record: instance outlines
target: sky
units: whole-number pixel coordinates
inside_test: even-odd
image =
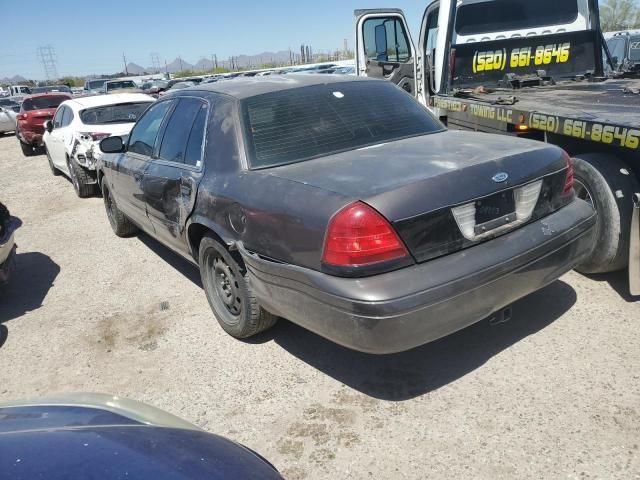
[[[123,53],[128,61],[145,67],[153,65],[150,54],[157,51],[161,65],[179,56],[192,64],[202,57],[209,58],[214,52],[220,61],[233,55],[256,54],[266,51],[299,50],[301,44],[309,45],[317,52],[341,49],[344,39],[348,39],[349,48],[354,49],[353,10],[357,8],[375,8],[385,3],[378,0],[330,0],[310,1],[276,0],[253,2],[242,0],[224,1],[176,0],[126,1],[120,0],[92,1],[64,0],[60,1],[32,0],[27,11],[23,8],[9,8],[10,0],[0,0],[2,32],[0,46],[0,78],[22,75],[27,78],[40,79],[45,77],[42,64],[37,55],[38,47],[51,44],[57,56],[57,69],[60,76],[112,73],[124,70]],[[391,0],[388,7],[403,8],[415,39],[423,12],[430,1]]]

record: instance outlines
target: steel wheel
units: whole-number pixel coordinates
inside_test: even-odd
[[[242,313],[243,308],[242,301],[239,289],[240,287],[238,281],[234,272],[221,256],[217,255],[211,255],[208,262],[210,266],[209,270],[212,282],[215,288],[215,292],[221,303],[226,309],[236,320],[232,324],[237,323],[238,319]]]

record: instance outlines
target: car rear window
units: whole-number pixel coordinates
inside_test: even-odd
[[[120,104],[110,105],[86,109],[80,112],[80,117],[82,122],[87,125],[95,125],[119,123],[135,123],[137,120],[153,102],[132,102]]]
[[[632,37],[630,41],[630,51],[629,58],[633,61],[640,61],[640,36],[636,37]]]
[[[111,82],[107,83],[107,89],[110,90],[120,89],[131,88],[137,88],[136,84],[132,81],[121,81],[117,82]]]
[[[317,157],[414,136],[429,134],[444,129],[443,125],[408,94],[389,82],[366,82],[359,81],[310,86],[264,94],[241,100],[251,167],[262,168],[298,162]]]
[[[67,96],[57,96],[52,95],[36,98],[28,98],[23,101],[22,106],[23,110],[27,111],[43,109],[57,108],[62,102],[70,98]]]
[[[578,7],[577,0],[491,0],[466,4],[458,8],[455,24],[455,29],[458,35],[472,35],[499,32],[573,23],[578,18]]]

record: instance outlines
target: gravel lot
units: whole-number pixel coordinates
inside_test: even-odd
[[[485,321],[437,342],[403,354],[379,357],[350,352],[283,320],[273,330],[250,342],[235,341],[219,328],[202,293],[198,270],[145,235],[124,240],[112,234],[100,198],[78,200],[68,179],[51,176],[44,156],[24,158],[13,135],[0,138],[0,198],[23,223],[16,236],[18,244],[17,268],[10,284],[0,291],[0,401],[55,393],[84,391],[112,393],[149,403],[248,446],[268,457],[288,479],[355,478],[640,478],[640,302],[627,296],[624,274],[589,279],[574,273],[516,304],[512,322],[492,327]]]

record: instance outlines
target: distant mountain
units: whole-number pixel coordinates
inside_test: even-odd
[[[202,58],[194,65],[194,70],[200,72],[205,71],[212,70],[214,66],[213,62],[210,59]]]
[[[146,69],[143,67],[137,64],[131,62],[127,64],[127,70],[130,75],[142,75],[151,70]]]
[[[27,81],[27,79],[22,76],[18,75],[16,75],[12,77],[7,77],[0,79],[0,83],[5,84],[16,84],[23,83]]]
[[[181,71],[190,70],[194,70],[194,65],[190,64],[183,59],[177,58],[171,62],[167,64],[166,69],[171,73],[177,73]]]

